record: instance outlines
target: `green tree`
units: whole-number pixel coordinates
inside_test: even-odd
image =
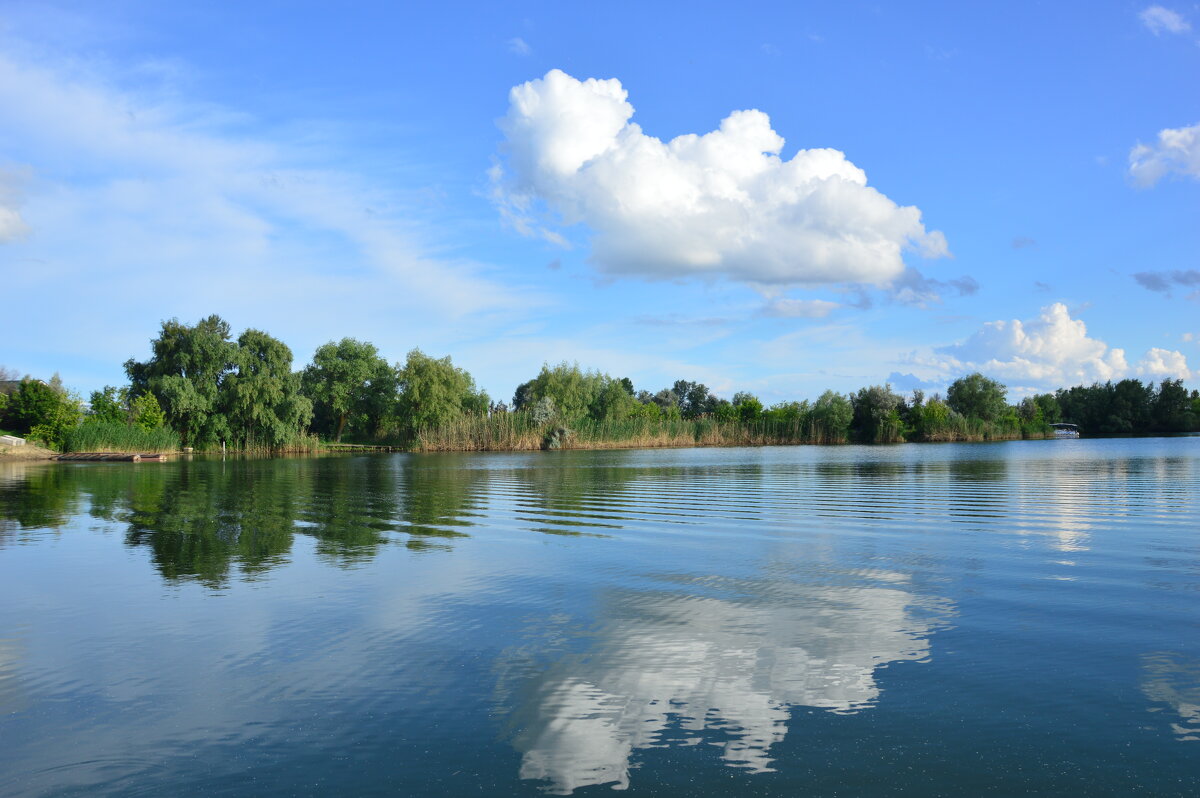
[[[1196,428],[1196,418],[1192,410],[1192,401],[1187,389],[1183,388],[1182,380],[1163,379],[1154,398],[1152,414],[1154,428],[1161,431],[1186,431]]]
[[[951,438],[950,429],[952,416],[956,417],[947,405],[936,397],[922,404],[913,414],[916,437],[922,440],[943,440]]]
[[[1032,397],[1033,401],[1037,406],[1041,414],[1043,421],[1048,424],[1059,423],[1062,419],[1062,410],[1054,394],[1039,394]]]
[[[411,433],[423,427],[436,427],[466,415],[481,415],[486,413],[490,401],[486,393],[478,390],[473,378],[467,371],[454,366],[449,356],[439,359],[432,358],[415,348],[408,353],[404,366],[398,368],[400,391],[396,414]]]
[[[148,430],[158,429],[166,425],[166,416],[153,393],[145,393],[133,400],[131,410],[133,424],[141,429]]]
[[[839,442],[847,439],[854,411],[850,401],[846,397],[831,391],[825,391],[814,404],[811,414],[811,422],[813,429],[813,437],[820,442]]]
[[[680,411],[684,418],[692,419],[712,412],[715,407],[716,399],[704,384],[683,380],[677,380],[671,390],[677,398]],[[738,404],[735,398],[734,405]]]
[[[766,419],[773,422],[795,424],[803,424],[809,413],[809,406],[807,401],[778,402],[763,414]]]
[[[596,420],[619,420],[629,418],[638,413],[640,406],[633,395],[631,382],[626,378],[620,380],[604,377],[589,408],[589,415]]]
[[[901,409],[904,405],[903,398],[891,390],[890,385],[863,387],[851,398],[853,409],[851,427],[861,440],[873,442],[893,442],[902,439]]]
[[[90,398],[90,420],[108,423],[128,423],[129,417],[129,388],[119,388],[112,386],[105,386],[102,390],[92,392]]]
[[[185,444],[202,447],[229,437],[229,424],[220,407],[223,381],[237,361],[237,346],[230,338],[230,325],[217,315],[211,315],[192,326],[184,325],[175,318],[162,323],[161,334],[151,342],[152,356],[147,362],[127,361],[125,367],[135,397],[147,392],[153,393],[164,411],[170,426],[179,432]]]
[[[537,377],[529,382],[523,396],[523,406],[548,397],[552,400],[561,419],[570,423],[588,416],[593,404],[604,385],[605,377],[597,372],[582,372],[578,365],[563,362],[554,366],[544,364]]]
[[[946,403],[951,409],[965,417],[993,421],[1004,415],[1007,410],[1005,386],[976,372],[961,378],[952,383],[947,392]]]
[[[747,392],[738,392],[733,396],[732,403],[737,419],[745,423],[752,423],[760,420],[763,413],[763,405],[757,397]]]
[[[317,350],[310,365],[303,371],[302,386],[304,394],[311,399],[317,411],[330,421],[330,428],[324,431],[333,433],[339,443],[349,421],[377,432],[395,403],[397,383],[396,373],[380,355],[374,345],[351,338],[345,338],[337,343],[329,342]]]
[[[26,382],[40,387],[34,391],[41,395],[31,401],[39,414],[36,419],[27,413],[25,417],[26,421],[36,421],[29,428],[28,433],[29,437],[43,441],[49,447],[61,450],[67,435],[80,424],[83,415],[82,402],[78,396],[31,380],[21,383],[24,388]],[[20,390],[14,397],[18,402],[18,408],[22,399]],[[46,402],[48,392],[50,398]]]
[[[17,389],[8,399],[6,414],[4,420],[5,426],[18,433],[28,433],[36,427],[43,426],[57,428],[72,411],[63,405],[70,405],[75,408],[74,413],[78,413],[77,403],[73,403],[69,397],[42,381],[33,379],[27,377],[21,381]]]
[[[292,371],[292,352],[284,343],[262,331],[249,328],[238,337],[234,372],[226,376],[222,388],[222,406],[227,416],[232,438],[239,446],[246,448],[265,445],[271,448],[279,448],[294,440],[308,425],[312,418],[312,402],[300,392],[300,376]]]

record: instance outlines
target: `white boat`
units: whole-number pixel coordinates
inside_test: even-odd
[[[1060,423],[1049,424],[1054,430],[1056,438],[1079,438],[1080,436],[1078,425],[1070,423]]]

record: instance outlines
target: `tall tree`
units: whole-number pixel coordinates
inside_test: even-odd
[[[120,388],[112,386],[105,386],[102,390],[92,392],[90,398],[90,418],[100,422],[123,424],[129,423],[129,388]]]
[[[952,383],[947,392],[946,404],[954,411],[969,418],[977,418],[986,421],[993,421],[1004,415],[1007,409],[1006,386],[977,372],[961,378]]]
[[[397,416],[411,433],[423,427],[440,425],[465,415],[480,415],[487,412],[489,401],[487,394],[477,389],[474,380],[468,372],[454,366],[449,356],[439,359],[432,358],[415,348],[408,353],[404,366],[397,369],[400,391],[397,407]]]
[[[38,434],[50,443],[56,443],[63,433],[78,422],[81,412],[78,400],[44,382],[26,377],[20,383],[16,391],[9,396],[3,420],[4,425],[16,432]]]
[[[677,380],[671,390],[676,395],[681,414],[686,418],[694,418],[712,412],[716,401],[705,384],[684,380]],[[736,400],[732,403],[738,405]]]
[[[813,428],[814,438],[820,442],[839,442],[847,439],[854,410],[850,401],[843,395],[827,390],[821,395],[813,406],[810,417]]]
[[[237,361],[237,345],[230,340],[230,325],[217,315],[211,315],[191,327],[173,319],[163,322],[159,336],[151,341],[152,355],[147,362],[127,361],[125,367],[135,397],[147,392],[153,393],[161,406],[171,427],[178,431],[186,444],[199,447],[229,438],[228,421],[220,410],[220,396],[223,380]]]
[[[853,412],[851,425],[859,439],[872,442],[891,442],[897,440],[901,433],[901,409],[904,404],[903,398],[891,390],[890,385],[864,387],[851,397]]]
[[[303,372],[302,381],[303,392],[311,399],[315,407],[332,420],[332,431],[339,442],[350,420],[376,432],[390,412],[395,401],[397,381],[395,372],[379,354],[374,344],[344,337],[339,343],[330,342],[317,349],[312,362]]]
[[[300,376],[292,371],[292,352],[284,343],[262,331],[249,329],[239,335],[235,370],[225,378],[222,402],[233,438],[245,447],[265,445],[275,449],[293,440],[298,433],[307,427],[312,417],[312,402],[300,392]]]
[[[605,376],[595,372],[582,372],[578,365],[563,362],[553,366],[545,364],[537,376],[528,383],[523,395],[526,405],[545,398],[551,399],[560,417],[569,423],[587,416],[604,384]]]
[[[589,407],[589,417],[598,420],[618,420],[628,418],[633,415],[638,404],[632,393],[632,384],[627,378],[615,379],[604,376]]]
[[[1197,422],[1192,410],[1192,402],[1188,392],[1183,386],[1182,380],[1163,379],[1154,398],[1153,413],[1153,424],[1155,429],[1162,431],[1186,431],[1194,428]]]

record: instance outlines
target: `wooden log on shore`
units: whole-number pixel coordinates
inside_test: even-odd
[[[168,459],[168,455],[159,453],[147,454],[108,452],[78,452],[59,455],[56,459],[60,461],[83,462],[163,462]]]

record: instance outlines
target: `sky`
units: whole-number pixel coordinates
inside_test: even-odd
[[[123,361],[146,358],[161,321],[221,315],[235,330],[263,329],[290,345],[299,369],[322,343],[348,336],[372,342],[393,363],[415,347],[465,368],[498,400],[548,363],[575,361],[655,392],[679,379],[702,381],[722,397],[746,390],[771,403],[889,382],[895,389],[937,391],[961,375],[978,370],[1007,384],[1011,397],[1098,380],[1179,378],[1200,388],[1200,3],[933,3],[442,3],[176,2],[0,3],[0,365],[45,379],[55,372],[80,393],[124,382]]]

